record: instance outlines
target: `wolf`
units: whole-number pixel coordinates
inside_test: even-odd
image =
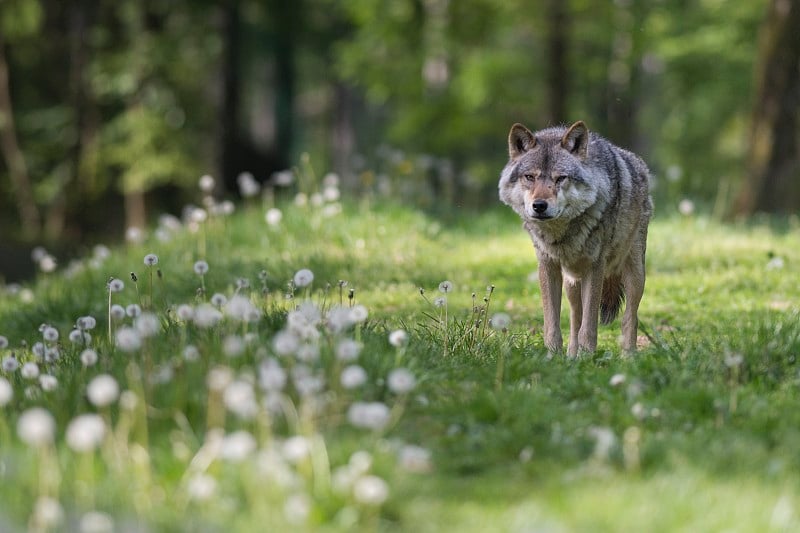
[[[578,121],[568,127],[559,126],[533,132],[518,123],[513,125],[508,136],[509,161],[502,170],[498,186],[500,199],[518,213],[532,239],[538,261],[538,271],[544,314],[544,343],[550,354],[563,352],[563,340],[560,325],[562,283],[570,306],[569,356],[596,351],[598,321],[609,325],[619,313],[623,300],[627,300],[621,323],[622,334],[621,345],[626,354],[636,351],[639,306],[645,287],[645,256],[648,225],[652,212],[652,203],[649,192],[650,172],[644,161],[633,153],[617,146],[587,128],[583,121]]]

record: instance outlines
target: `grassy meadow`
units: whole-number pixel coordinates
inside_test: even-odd
[[[619,321],[601,329],[598,352],[580,359],[549,358],[541,339],[542,315],[532,246],[514,214],[502,208],[436,218],[407,207],[363,199],[359,202],[248,204],[228,216],[198,210],[182,221],[169,217],[123,248],[87,250],[83,261],[40,275],[34,284],[1,289],[0,319],[0,531],[787,531],[800,529],[800,293],[798,224],[723,226],[698,216],[657,217],[651,225],[648,249],[648,279],[641,309],[640,352],[623,358],[617,344]]]

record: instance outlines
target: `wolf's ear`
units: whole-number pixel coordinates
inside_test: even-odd
[[[509,146],[509,155],[511,159],[514,159],[535,147],[537,142],[533,133],[521,124],[517,123],[512,126],[510,131],[508,140]]]
[[[571,126],[564,135],[561,140],[561,146],[578,157],[583,158],[587,156],[589,140],[589,132],[584,122],[582,121],[577,121]]]

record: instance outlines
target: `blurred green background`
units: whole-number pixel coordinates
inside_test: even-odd
[[[0,279],[21,275],[13,259],[36,242],[67,250],[122,236],[126,227],[142,225],[164,210],[176,213],[188,202],[198,201],[197,182],[203,173],[215,176],[219,193],[238,196],[237,177],[245,171],[269,187],[277,172],[294,167],[304,154],[319,177],[334,171],[347,191],[388,195],[424,208],[484,208],[496,204],[496,179],[506,159],[506,136],[511,123],[522,122],[534,129],[581,119],[617,144],[642,154],[654,172],[654,197],[660,212],[696,209],[719,218],[747,218],[758,212],[792,214],[800,205],[800,119],[800,0],[291,0],[171,0],[0,0]]]

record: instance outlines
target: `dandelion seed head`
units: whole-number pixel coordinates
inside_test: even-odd
[[[94,329],[96,326],[96,319],[92,316],[88,316],[79,317],[76,321],[76,326],[80,329],[85,331]]]
[[[2,369],[7,373],[12,373],[16,371],[19,367],[19,363],[13,353],[3,358],[2,363]]]
[[[300,435],[296,435],[285,439],[281,448],[282,455],[289,463],[296,464],[306,459],[311,453],[311,442],[305,437]]]
[[[359,365],[349,365],[342,370],[340,377],[340,382],[343,388],[348,389],[354,389],[359,387],[366,383],[368,376],[366,370]]]
[[[115,378],[107,374],[102,374],[93,378],[89,383],[87,387],[86,393],[89,400],[94,406],[102,408],[111,404],[117,400],[119,396],[119,386]]]
[[[13,398],[14,392],[13,387],[9,381],[5,378],[0,375],[0,407],[3,407],[10,403]]]
[[[438,297],[433,300],[433,304],[434,306],[439,308],[444,307],[447,305],[447,298],[444,296],[440,296],[442,297]]]
[[[198,185],[201,191],[208,194],[212,192],[215,186],[215,179],[210,175],[206,174],[201,176],[198,182]]]
[[[73,329],[68,336],[69,340],[72,344],[78,344],[87,345],[91,343],[92,337],[89,333],[80,329]]]
[[[96,414],[83,414],[73,418],[68,425],[66,430],[65,439],[68,446],[74,451],[80,453],[84,453],[93,451],[99,447],[102,442],[105,435],[106,429],[105,423],[102,417]]]
[[[370,506],[377,506],[381,505],[388,499],[389,493],[389,485],[382,479],[373,475],[367,475],[357,479],[353,486],[353,495],[356,501],[360,504]]]
[[[277,208],[271,208],[266,211],[265,215],[265,219],[266,223],[270,226],[277,226],[282,222],[283,214],[281,210]]]
[[[389,336],[389,341],[391,345],[399,348],[404,346],[408,343],[409,337],[406,331],[399,329],[391,332]]]
[[[189,362],[194,362],[200,360],[200,353],[197,347],[193,345],[186,345],[182,351],[182,355],[183,359]]]
[[[122,327],[115,333],[116,346],[121,350],[125,352],[134,352],[140,349],[142,345],[142,339],[140,334],[136,329],[129,327]]]
[[[440,283],[438,287],[439,291],[446,294],[453,291],[453,285],[451,281],[445,280]]]
[[[222,440],[220,451],[220,457],[225,460],[237,463],[243,461],[253,454],[256,448],[256,441],[252,434],[245,430],[239,430],[224,436]]]
[[[287,375],[285,371],[275,359],[270,358],[261,363],[258,370],[259,386],[266,391],[279,391],[283,389],[287,381]]]
[[[216,494],[218,485],[216,479],[210,475],[203,473],[196,473],[187,481],[187,492],[190,499],[201,502],[210,501]]]
[[[59,337],[59,333],[57,329],[51,326],[48,326],[43,329],[42,334],[45,341],[50,342],[54,342],[58,341]]]
[[[47,253],[38,263],[39,269],[45,273],[51,273],[55,271],[58,265],[56,259],[51,255]]]
[[[39,377],[39,384],[42,390],[46,392],[54,391],[58,386],[58,381],[56,377],[52,375],[48,374],[41,374]]]
[[[220,322],[223,316],[219,310],[210,304],[204,303],[198,306],[195,310],[193,322],[197,326],[206,329],[214,326]]]
[[[137,304],[133,303],[126,306],[125,310],[127,317],[135,318],[141,315],[142,311],[141,307]]]
[[[308,269],[301,269],[295,273],[293,279],[295,286],[299,288],[303,288],[308,286],[312,283],[314,279],[314,275],[312,271]]]
[[[40,496],[35,503],[32,520],[35,525],[35,530],[50,530],[55,528],[61,524],[64,518],[64,511],[59,501],[51,497],[45,496]]]
[[[24,378],[30,380],[34,380],[38,378],[40,373],[39,368],[37,364],[33,362],[27,362],[21,366],[20,375]]]
[[[312,503],[310,499],[307,495],[300,493],[288,496],[284,503],[284,516],[289,523],[293,525],[301,525],[306,523],[311,513]]]
[[[44,361],[48,363],[52,363],[56,361],[60,358],[60,352],[57,346],[50,347],[45,347],[44,354]]]
[[[738,353],[726,353],[723,360],[726,367],[731,368],[736,368],[742,365],[744,359],[742,355]]]
[[[414,473],[426,473],[432,471],[432,454],[428,449],[414,445],[403,445],[398,452],[398,463],[403,470]]]
[[[125,308],[118,304],[113,304],[110,310],[110,314],[112,319],[118,321],[124,319],[126,315]]]
[[[396,394],[405,394],[413,390],[416,385],[416,380],[413,374],[407,368],[398,368],[391,371],[389,374],[387,382],[389,389]]]
[[[335,306],[328,311],[327,316],[327,328],[334,333],[340,333],[350,328],[353,324],[351,311],[349,308],[340,306]]]
[[[238,357],[244,353],[246,346],[242,337],[237,335],[228,335],[223,339],[222,350],[225,355],[230,358]]]
[[[223,366],[218,366],[211,369],[210,370],[207,377],[207,385],[210,391],[221,392],[233,381],[233,373],[230,368]]]
[[[124,282],[117,278],[113,278],[109,280],[107,285],[110,292],[115,293],[121,292],[124,288]]]
[[[254,317],[256,320],[261,317],[261,312],[252,302],[249,298],[240,294],[235,294],[226,304],[224,310],[225,314],[237,320],[244,322],[252,322]]]
[[[157,316],[150,312],[142,312],[134,321],[134,326],[136,330],[142,338],[149,338],[158,334],[161,329],[161,325]]]
[[[98,359],[98,353],[93,349],[89,348],[81,351],[80,358],[82,363],[84,367],[92,367],[97,363]]]
[[[335,351],[337,360],[344,362],[349,362],[357,359],[363,347],[361,343],[351,339],[342,339],[337,343]]]
[[[177,307],[176,314],[180,320],[187,322],[192,320],[194,316],[194,309],[191,305],[187,304],[182,304]]]
[[[210,301],[213,306],[217,308],[221,308],[227,304],[228,300],[224,294],[220,293],[216,293],[211,297]]]
[[[347,417],[350,424],[356,427],[374,430],[382,430],[387,426],[390,420],[390,411],[387,405],[380,402],[355,402],[348,408]]]
[[[499,312],[501,313],[495,313],[491,318],[491,325],[493,329],[501,331],[508,329],[511,322],[510,316],[506,313]]]
[[[351,308],[350,313],[350,320],[354,323],[361,323],[365,321],[368,317],[368,311],[366,307],[362,305],[356,305]]]
[[[79,533],[114,533],[114,522],[111,516],[106,513],[98,511],[87,511],[81,518],[79,524]]]
[[[609,381],[609,385],[613,387],[616,387],[623,384],[626,380],[626,378],[625,374],[617,373],[612,376]]]
[[[229,411],[241,419],[246,420],[253,419],[257,413],[258,407],[254,390],[252,384],[243,380],[234,380],[225,387],[223,394],[223,403]]]
[[[198,275],[203,275],[207,273],[209,269],[209,266],[207,262],[203,260],[199,260],[194,263],[193,268],[194,272]]]
[[[678,210],[681,215],[688,217],[694,213],[695,209],[695,205],[693,201],[689,199],[682,199],[678,205]]]
[[[5,349],[9,346],[9,342],[6,336],[0,336],[0,350]]]
[[[17,434],[22,441],[32,447],[41,447],[49,444],[53,442],[56,427],[55,420],[50,412],[43,408],[39,407],[33,407],[24,411],[17,420]]]
[[[280,330],[273,338],[272,345],[276,354],[280,356],[286,356],[294,354],[300,346],[300,340],[294,332],[285,330]]]

